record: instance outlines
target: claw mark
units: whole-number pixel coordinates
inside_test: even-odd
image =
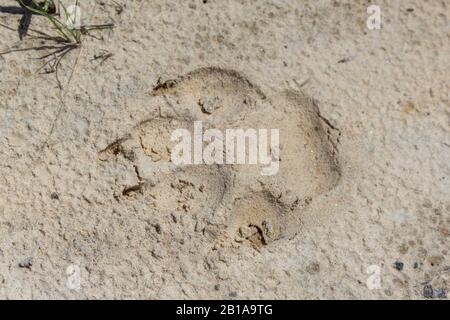
[[[337,154],[339,151],[338,146],[340,143],[341,132],[340,129],[335,126],[326,118],[321,114],[319,110],[317,112],[317,116],[330,128],[338,133],[336,138],[334,140],[329,130],[327,130],[328,139],[329,141],[332,145],[335,153]]]
[[[145,188],[145,183],[140,183],[140,184],[125,188],[122,193],[123,196],[129,196],[135,193],[142,193],[144,186]]]
[[[113,155],[117,155],[121,153],[123,153],[124,150],[122,144],[127,141],[131,138],[131,137],[130,133],[124,137],[117,140],[107,146],[106,148],[99,152],[99,159],[102,161],[106,161],[109,156]]]

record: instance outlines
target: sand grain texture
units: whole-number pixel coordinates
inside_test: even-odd
[[[450,291],[450,114],[449,97],[450,47],[448,23],[450,12],[448,1],[379,1],[383,16],[382,30],[367,30],[367,1],[317,1],[273,0],[147,1],[129,0],[121,13],[106,1],[88,1],[98,3],[91,19],[99,23],[114,21],[116,28],[101,33],[100,39],[86,38],[70,87],[64,93],[65,105],[50,137],[49,133],[61,105],[55,76],[34,73],[41,66],[34,51],[0,55],[0,298],[219,298],[314,299],[318,298],[423,299],[434,295],[432,289]],[[192,128],[192,121],[201,120],[209,128],[280,128],[281,162],[279,175],[262,177],[257,167],[235,166],[199,166],[175,167],[170,162],[170,132],[177,128]],[[0,27],[0,51],[19,41],[17,32]],[[380,268],[381,286],[373,291],[366,286],[373,266]],[[70,265],[80,267],[80,289],[70,289]],[[15,28],[21,16],[0,12],[0,23]],[[76,51],[67,56],[60,72],[64,84],[67,80]],[[42,17],[33,17],[32,26],[43,31],[48,25]],[[93,58],[104,50],[114,54],[102,63]],[[0,0],[0,6],[11,6],[14,1]],[[90,4],[82,1],[82,9],[90,13]]]

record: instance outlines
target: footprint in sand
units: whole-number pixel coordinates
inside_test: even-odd
[[[151,93],[160,106],[160,114],[150,120],[140,123],[126,136],[111,144],[98,154],[101,161],[114,161],[119,156],[126,159],[136,172],[139,184],[123,187],[122,196],[137,200],[141,194],[150,194],[157,209],[163,211],[180,211],[198,216],[215,239],[214,245],[221,246],[246,244],[258,248],[281,238],[295,235],[301,228],[302,222],[300,212],[317,196],[328,192],[336,186],[340,177],[334,128],[322,117],[315,102],[301,93],[289,91],[267,98],[262,91],[237,72],[215,68],[202,68],[173,80],[158,84]],[[174,130],[181,128],[193,131],[194,121],[202,121],[205,127],[222,130],[236,128],[279,129],[280,150],[279,172],[274,176],[261,176],[261,167],[257,165],[195,165],[177,166],[171,162],[171,151],[175,144],[170,137]]]

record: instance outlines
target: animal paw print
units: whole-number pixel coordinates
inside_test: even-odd
[[[98,154],[101,161],[116,161],[119,156],[129,162],[138,174],[138,184],[123,187],[122,197],[151,193],[156,209],[164,211],[180,211],[196,215],[204,224],[207,232],[215,238],[212,245],[219,247],[234,245],[248,245],[258,248],[284,237],[290,237],[296,234],[302,227],[301,213],[313,199],[332,190],[341,178],[337,155],[337,143],[333,136],[335,129],[321,116],[315,101],[298,92],[286,91],[269,98],[246,78],[234,71],[212,67],[199,69],[173,80],[158,84],[151,93],[160,108],[160,115],[137,125],[129,134],[108,146]],[[171,151],[175,144],[171,139],[172,131],[183,128],[193,133],[193,121],[202,121],[206,127],[222,130],[236,128],[279,129],[279,172],[270,176],[261,175],[262,165],[192,165],[178,166],[171,162]]]

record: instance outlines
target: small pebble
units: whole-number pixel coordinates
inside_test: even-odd
[[[433,298],[433,289],[431,285],[425,285],[423,289],[423,295],[425,298],[429,298],[429,299]]]
[[[205,97],[199,100],[198,104],[201,106],[203,112],[207,114],[211,114],[218,109],[222,107],[222,102],[220,98],[216,96],[212,97]]]
[[[154,225],[155,231],[159,234],[163,233],[162,232],[162,228],[160,224],[156,224]]]
[[[230,292],[229,296],[233,298],[237,297],[237,292]]]
[[[396,261],[393,266],[395,266],[393,267],[399,271],[402,271],[404,266],[404,263],[400,262],[401,261]]]
[[[26,268],[31,269],[31,268],[33,264],[33,258],[31,257],[29,257],[25,259],[19,263],[19,267],[22,268]]]
[[[248,226],[242,226],[241,228],[240,226],[239,232],[241,237],[246,239],[247,238],[251,237],[255,232],[255,231],[252,227]]]
[[[423,289],[423,295],[425,298],[432,299],[432,298],[445,299],[447,298],[447,294],[446,290],[442,288],[435,289],[431,286],[433,285],[427,284],[429,285],[425,285]]]
[[[447,298],[447,293],[445,289],[440,288],[438,289],[433,289],[433,296],[434,298],[445,299]]]
[[[59,194],[57,192],[53,192],[51,195],[51,199],[54,200],[59,200]]]
[[[310,274],[318,274],[320,271],[320,264],[317,262],[313,262],[306,267],[306,271]]]

